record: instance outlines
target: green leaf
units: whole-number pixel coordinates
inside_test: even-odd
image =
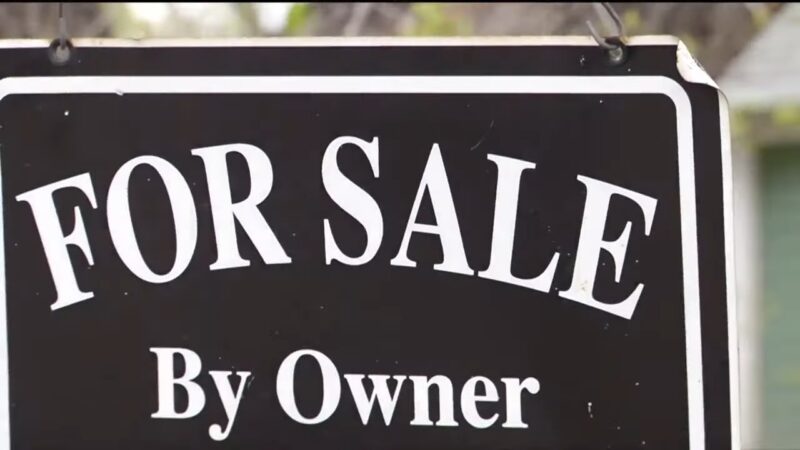
[[[308,3],[295,3],[291,8],[288,14],[285,31],[286,35],[296,36],[305,34],[307,25],[311,16],[312,8]]]

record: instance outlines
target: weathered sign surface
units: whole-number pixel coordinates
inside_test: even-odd
[[[227,448],[472,449],[591,448],[736,449],[735,332],[729,269],[727,111],[715,87],[685,81],[676,65],[676,41],[635,41],[626,64],[613,67],[590,41],[541,42],[532,40],[485,45],[387,43],[193,47],[79,46],[70,65],[53,67],[42,48],[0,49],[0,162],[2,181],[4,283],[0,365],[1,449]]]

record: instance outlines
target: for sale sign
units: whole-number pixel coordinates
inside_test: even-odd
[[[736,447],[735,331],[730,282],[726,109],[715,88],[685,80],[676,61],[676,41],[635,42],[624,65],[609,66],[602,50],[585,40],[560,42],[514,41],[505,44],[409,43],[228,47],[80,47],[67,67],[50,67],[44,48],[4,49],[0,97],[4,281],[0,379],[2,449],[352,448],[417,449],[643,448],[704,450]]]

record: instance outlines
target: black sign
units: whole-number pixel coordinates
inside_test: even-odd
[[[737,449],[735,335],[730,279],[726,110],[715,87],[684,80],[676,61],[677,42],[667,40],[632,46],[626,64],[612,67],[591,40],[543,45],[410,45],[210,47],[81,47],[67,66],[51,66],[44,48],[1,49],[0,122],[5,293],[0,374],[0,449],[607,449]]]

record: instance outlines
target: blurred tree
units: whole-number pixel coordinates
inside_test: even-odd
[[[236,19],[237,31],[240,36],[256,36],[262,33],[260,24],[256,8],[253,3],[231,3],[232,12]]]
[[[291,6],[283,33],[287,35],[346,36],[393,36],[430,36],[475,35],[479,36],[572,34],[588,35],[585,19],[603,22],[590,3],[298,3]],[[616,5],[630,35],[653,34],[672,34],[682,39],[712,75],[719,75],[726,65],[771,18],[782,4],[776,3],[621,3]],[[70,36],[85,37],[120,36],[134,38],[157,37],[259,36],[276,33],[265,29],[259,18],[258,8],[252,3],[232,3],[218,7],[213,14],[200,12],[188,13],[186,8],[169,3],[169,17],[161,24],[146,23],[132,16],[125,4],[67,3],[65,9]],[[54,38],[57,34],[57,3],[1,3],[0,8],[0,38]],[[194,11],[203,5],[195,4]]]
[[[412,28],[403,33],[418,36],[446,36],[467,35],[471,34],[469,24],[452,11],[449,10],[445,4],[437,3],[414,3],[409,11],[413,14]]]
[[[290,36],[300,35],[305,33],[307,28],[312,8],[308,3],[295,3],[289,11],[285,28],[284,33]]]
[[[601,23],[591,3],[456,3],[426,4],[421,8],[412,3],[312,3],[302,35],[446,35],[470,33],[478,36],[521,35],[588,35],[585,20],[591,19]],[[780,3],[621,3],[615,5],[627,27],[628,35],[647,34],[671,34],[683,39],[711,74],[718,75],[726,65],[767,22],[780,7]]]
[[[58,3],[0,3],[0,38],[43,38],[52,39],[58,36]],[[111,24],[99,3],[70,3],[63,6],[70,36],[106,37],[111,35]]]

